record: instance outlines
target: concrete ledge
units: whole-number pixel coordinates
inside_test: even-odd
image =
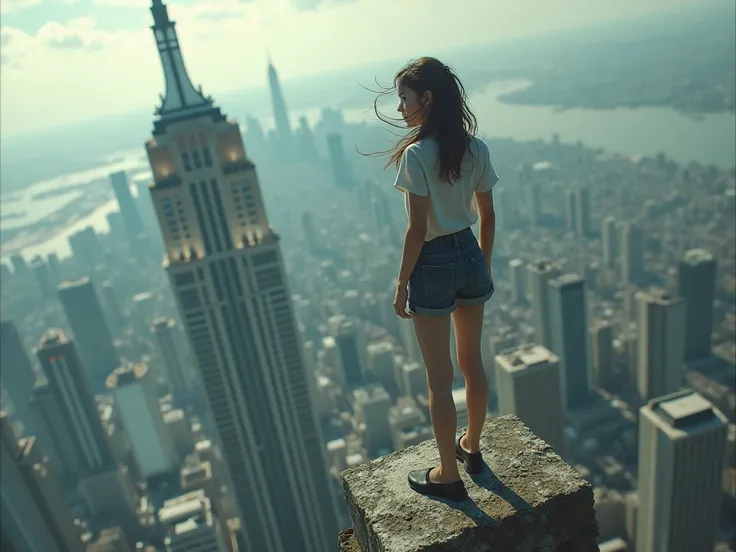
[[[354,529],[350,528],[342,531],[338,534],[338,548],[339,552],[362,552],[354,533]]]
[[[342,481],[358,548],[341,548],[341,550],[368,552],[590,552],[597,551],[598,528],[595,519],[593,492],[591,486],[515,416],[504,416],[486,423],[480,444],[487,465],[482,473],[470,477],[461,470],[471,499],[458,503],[426,497],[414,492],[406,483],[409,470],[433,466],[438,460],[434,439],[344,471]],[[340,534],[340,545],[350,546],[353,537],[348,530]]]

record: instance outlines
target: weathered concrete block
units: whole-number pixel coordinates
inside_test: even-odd
[[[592,486],[515,416],[504,416],[485,423],[481,445],[487,467],[480,474],[469,476],[461,469],[470,498],[462,502],[453,502],[419,495],[408,486],[407,473],[411,470],[436,465],[438,458],[434,441],[429,441],[342,472],[342,481],[357,543],[361,552],[592,552],[598,550]]]
[[[349,528],[342,531],[338,534],[338,548],[339,552],[362,552],[360,547],[355,536],[353,528]]]

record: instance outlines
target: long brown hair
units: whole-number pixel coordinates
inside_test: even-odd
[[[432,100],[423,123],[398,140],[388,153],[391,157],[386,165],[395,164],[397,168],[407,147],[425,138],[434,138],[438,145],[438,172],[441,179],[451,183],[461,177],[461,167],[464,156],[468,149],[470,140],[477,133],[477,120],[469,108],[466,91],[454,70],[433,57],[422,57],[407,64],[395,75],[392,88],[381,93],[379,97],[396,90],[401,85],[408,87],[422,98],[427,91],[431,92]],[[374,102],[374,111],[379,119],[393,126],[398,126],[390,119],[380,113],[378,109],[378,97]]]

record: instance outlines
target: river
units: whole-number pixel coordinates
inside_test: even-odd
[[[695,117],[682,114],[668,108],[652,107],[608,110],[574,109],[560,110],[550,107],[507,104],[499,101],[498,96],[528,85],[522,81],[493,82],[482,90],[471,95],[471,103],[478,120],[481,133],[486,137],[511,138],[521,141],[550,138],[557,133],[563,142],[582,141],[587,147],[600,147],[607,151],[629,155],[641,154],[651,156],[661,151],[669,158],[681,163],[696,161],[728,169],[736,166],[736,115],[732,113],[713,114]],[[79,220],[47,241],[26,247],[22,256],[29,258],[54,252],[63,257],[70,255],[67,239],[70,234],[86,226],[91,226],[100,231],[108,231],[106,215],[117,208],[115,200],[103,204],[89,215]],[[27,212],[29,216],[23,219],[8,219],[2,227],[18,226],[22,220],[36,219],[49,210],[48,199],[42,206],[30,198],[33,194],[55,187],[50,181],[39,183],[3,202],[3,212]],[[84,175],[97,177],[113,170],[120,170],[122,165],[139,168],[145,163],[145,152],[141,150],[140,155],[130,152],[111,153],[110,162]],[[343,109],[345,121],[351,123],[369,121],[376,124],[366,109]],[[312,124],[320,117],[320,108],[291,113],[294,120],[304,114]],[[59,188],[80,181],[80,173],[53,179]],[[55,198],[60,204],[73,200],[78,191],[67,197]],[[273,123],[263,120],[266,126]]]

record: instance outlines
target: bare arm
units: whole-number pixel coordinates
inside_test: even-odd
[[[478,206],[480,222],[479,237],[480,247],[483,253],[490,272],[491,259],[495,236],[495,214],[492,191],[478,192],[475,194]]]
[[[430,198],[417,195],[412,193],[408,193],[409,211],[409,221],[405,236],[400,268],[398,279],[398,288],[405,288],[408,284],[417,262],[427,234],[427,217],[431,202]]]

